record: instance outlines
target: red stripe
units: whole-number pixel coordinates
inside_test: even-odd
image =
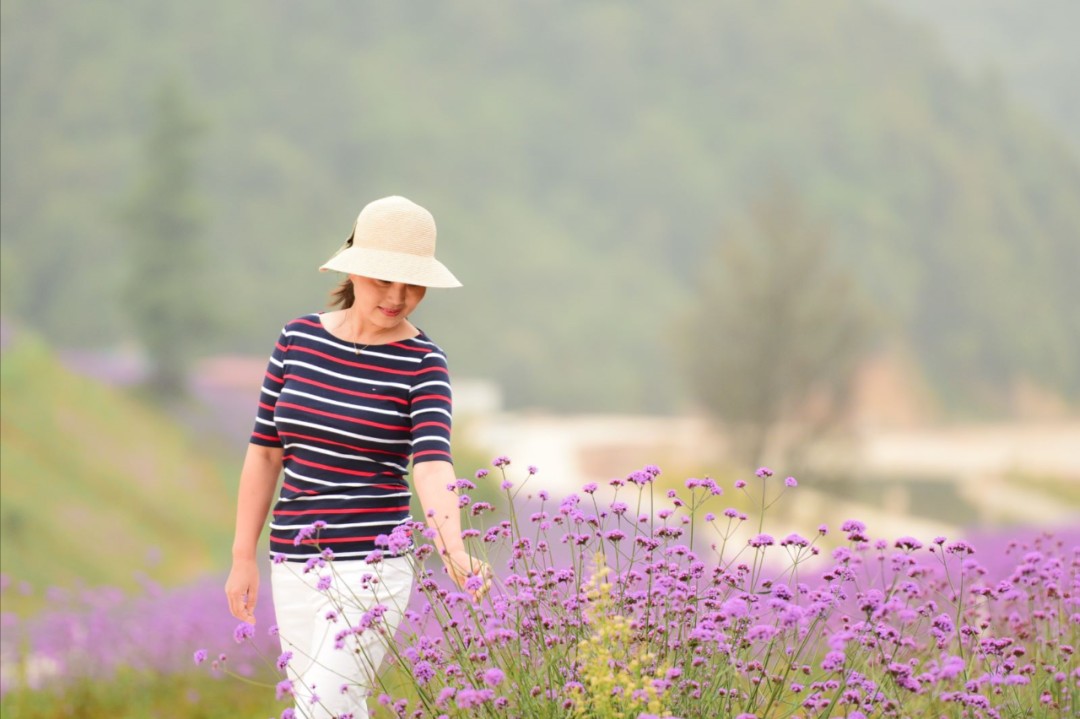
[[[292,461],[303,465],[322,469],[331,470],[337,473],[366,477],[373,477],[378,475],[373,472],[367,472],[356,470],[350,470],[300,459],[294,455],[290,455],[287,459],[291,459]]]
[[[284,376],[289,379],[346,394],[360,397],[376,399],[387,399],[403,405],[408,405],[407,401],[401,398],[384,395],[374,394],[351,390],[305,378],[291,373],[289,373]]]
[[[313,490],[304,490],[294,486],[286,482],[283,482],[283,487],[297,493],[312,495],[319,494]]]
[[[427,353],[431,352],[431,348],[421,347],[413,347],[405,345],[399,342],[392,343],[388,345],[410,351],[427,354]]]
[[[274,408],[273,406],[260,401],[258,404],[259,407],[263,409],[270,410],[272,411]]]
[[[379,366],[339,359],[331,355],[314,349],[301,346],[294,346],[290,348],[295,351],[311,354],[338,364],[362,369],[373,370],[384,373],[414,377],[427,372],[440,372],[448,374],[447,369],[440,367],[434,367],[412,371],[391,369]]]
[[[407,425],[391,425],[369,421],[348,416],[315,409],[292,403],[278,401],[277,406],[296,409],[307,413],[339,419],[354,423],[365,425],[382,429],[395,430],[399,431],[408,429]]]
[[[257,438],[264,439],[269,441],[280,442],[279,437],[275,437],[270,435],[266,435],[261,433],[253,432],[252,436]]]
[[[354,450],[358,452],[373,454],[383,454],[404,459],[409,456],[405,453],[395,452],[384,450],[368,448],[363,448],[345,443],[323,438],[295,433],[291,432],[279,431],[278,436],[302,439],[345,448]]]
[[[284,384],[284,379],[279,378],[273,375],[269,371],[265,371],[265,377],[279,384]]]
[[[447,395],[427,394],[429,395],[424,395],[413,398],[413,403],[417,402],[434,399],[449,403],[451,398]]]
[[[425,450],[414,454],[414,460],[418,457],[434,454],[450,457],[450,453],[445,451],[439,450]]]
[[[371,535],[372,536],[351,537],[310,539],[302,540],[300,544],[309,545],[351,542],[367,542],[374,541],[377,535]],[[282,539],[271,536],[270,541],[281,544],[295,544],[294,540],[288,539]]]
[[[291,324],[303,324],[314,327],[319,327],[325,329],[325,328],[320,321],[315,321],[309,320],[305,318],[299,318]]]
[[[272,515],[279,516],[298,516],[316,514],[356,514],[379,513],[406,511],[411,508],[407,505],[403,506],[384,508],[366,508],[332,509],[292,510],[275,510]]]
[[[418,429],[431,426],[440,427],[450,432],[450,428],[447,424],[438,422],[424,422],[414,425],[412,429],[414,432]]]

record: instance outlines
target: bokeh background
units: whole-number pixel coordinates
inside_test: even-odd
[[[683,3],[637,2],[102,2],[2,1],[0,193],[3,411],[1,525],[5,630],[53,608],[47,588],[118,586],[123,597],[198,585],[227,567],[236,476],[266,356],[283,322],[324,306],[335,278],[314,271],[344,239],[365,202],[400,193],[430,208],[439,223],[439,255],[465,283],[464,289],[430,292],[415,320],[447,350],[456,382],[459,474],[469,476],[497,453],[540,468],[539,479],[558,492],[658,463],[674,484],[689,476],[737,477],[764,463],[800,478],[801,499],[783,520],[803,528],[860,515],[881,535],[998,532],[1074,525],[1080,513],[1080,52],[1069,33],[1080,24],[1080,6],[1068,0],[850,0]],[[188,686],[187,700],[142,716],[212,716]],[[14,686],[26,667],[5,655],[5,686]]]

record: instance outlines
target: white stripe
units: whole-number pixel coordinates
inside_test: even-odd
[[[386,484],[389,482],[376,482],[372,481],[360,482],[329,481],[312,478],[296,472],[287,467],[282,471],[287,475],[300,480],[324,486],[338,487],[369,488],[377,484]],[[404,471],[403,467],[397,469]]]
[[[444,415],[447,419],[452,420],[452,416],[451,413],[442,408],[435,407],[435,408],[420,409],[410,414],[410,418],[415,419],[419,415],[426,413],[432,413],[432,412]]]
[[[327,523],[323,529],[336,529],[355,528],[385,526],[396,526],[402,523],[395,520],[388,520],[390,521],[376,522],[340,523]],[[296,525],[280,525],[273,522],[268,524],[271,529],[286,531],[299,529]],[[411,521],[411,516],[403,520],[406,522]]]
[[[282,361],[275,358],[272,355],[269,360],[271,364],[283,369],[284,365]]]
[[[271,427],[276,427],[275,421],[266,420],[262,418],[257,416],[255,422],[267,425]]]
[[[283,393],[309,398],[325,404],[378,414],[386,415],[403,418],[407,417],[406,413],[397,412],[390,410],[378,409],[367,406],[327,399],[316,395],[286,388]]]
[[[433,386],[440,386],[445,387],[448,391],[452,388],[449,383],[441,381],[430,381],[424,383],[418,384],[413,386],[413,391]],[[449,399],[449,394],[446,398]]]
[[[356,348],[353,344],[345,344],[339,341],[316,336],[300,330],[293,330],[284,332],[287,337],[300,337],[308,339],[318,343],[339,349],[345,351],[355,352]],[[362,355],[367,356],[376,356],[403,362],[418,364],[422,362],[422,358],[416,358],[408,356],[404,356],[377,351],[369,346],[363,349]]]
[[[436,436],[423,436],[415,439],[415,442],[418,443],[424,441],[437,441],[446,445],[449,447],[450,445],[450,441],[444,437]]]
[[[294,497],[290,498],[283,496],[279,496],[278,501],[281,503],[293,502],[316,501],[331,499],[353,500],[362,499],[377,499],[407,497],[412,497],[412,492],[406,492],[402,493],[382,494],[367,497],[359,497],[351,495],[333,495],[329,494],[323,495],[311,495]]]
[[[410,389],[410,385],[406,384],[370,379],[359,376],[352,376],[331,371],[322,367],[301,361],[293,360],[288,360],[286,364],[313,370],[322,374],[360,384],[378,385],[406,389]]]
[[[330,433],[340,435],[371,442],[385,444],[409,444],[411,440],[384,439],[360,434],[353,433],[316,423],[290,419],[290,418],[277,418],[277,424],[289,424],[313,428]]]
[[[272,397],[276,398],[280,396],[280,392],[275,392],[263,387],[262,389],[262,393],[266,394]]]
[[[348,460],[352,460],[363,463],[373,463],[401,470],[403,470],[403,465],[392,461],[376,459],[362,454],[346,454],[319,447],[298,442],[287,442],[283,445],[288,449],[298,448],[302,448],[310,452],[318,453]]]

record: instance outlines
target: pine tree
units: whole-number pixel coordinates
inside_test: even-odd
[[[186,92],[178,81],[171,79],[161,84],[154,101],[150,128],[143,141],[141,174],[125,209],[124,226],[131,271],[123,296],[137,337],[142,344],[151,366],[149,386],[154,394],[172,398],[184,393],[187,373],[197,341],[207,333],[212,318],[202,286],[206,260],[201,240],[205,225],[203,204],[199,195],[196,174],[198,142],[205,128],[193,110]]]

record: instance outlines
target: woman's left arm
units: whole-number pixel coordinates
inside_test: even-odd
[[[435,545],[451,577],[460,588],[464,588],[466,580],[471,576],[478,575],[484,580],[484,586],[478,591],[472,592],[474,599],[479,600],[490,586],[491,571],[487,563],[474,557],[466,550],[461,533],[461,513],[458,496],[451,488],[457,480],[452,463],[437,460],[413,464],[413,482],[428,524],[435,530]]]

